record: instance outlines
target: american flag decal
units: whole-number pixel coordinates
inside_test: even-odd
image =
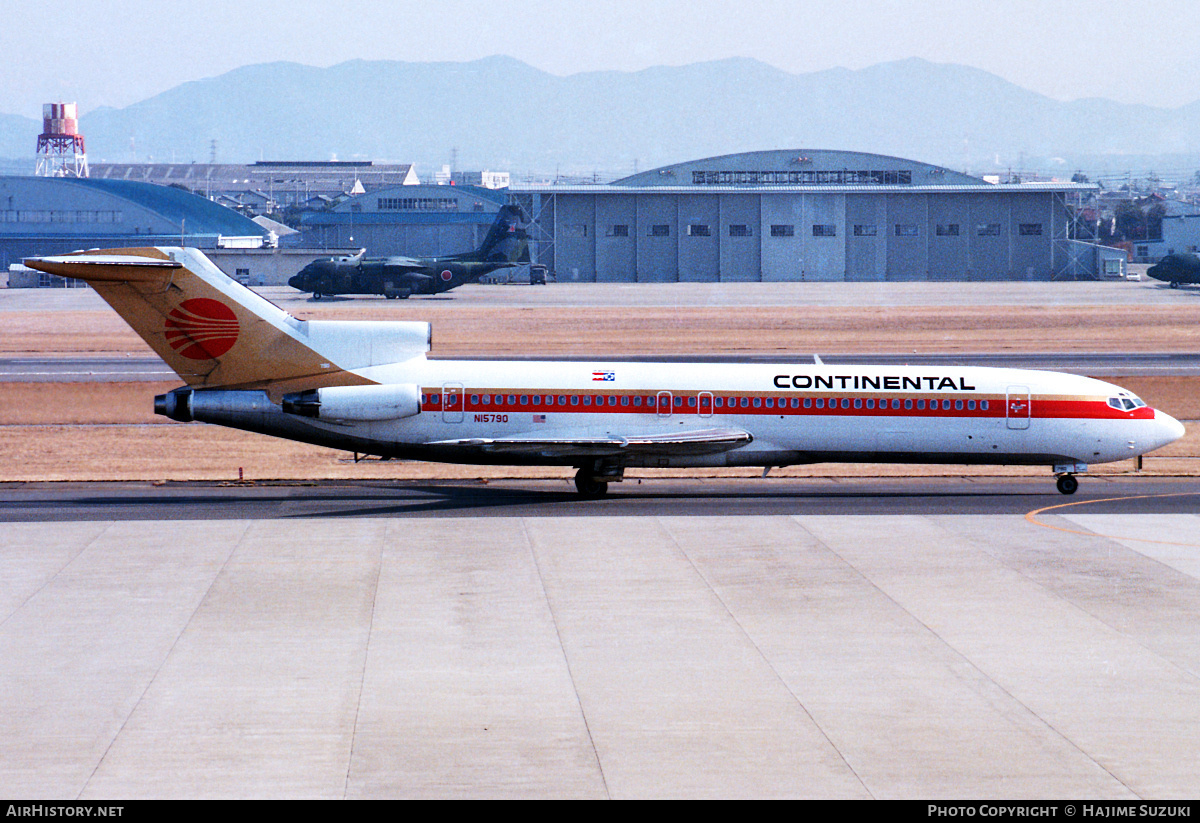
[[[532,416],[532,423],[546,423],[546,415],[542,414],[536,414]]]
[[[596,371],[592,373],[592,378],[594,382],[601,381],[608,382],[615,381],[615,372],[609,371]]]

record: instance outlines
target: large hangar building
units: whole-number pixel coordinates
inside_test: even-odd
[[[472,186],[418,184],[383,188],[353,197],[328,210],[306,213],[301,220],[301,234],[292,243],[312,248],[366,248],[371,257],[392,255],[435,256],[471,251],[481,244],[500,209],[508,200],[504,191]]]
[[[999,184],[913,160],[856,152],[813,150],[749,152],[692,161],[640,173],[606,185],[523,187],[509,192],[534,220],[534,258],[554,270],[560,282],[1042,280],[1098,277],[1104,256],[1098,247],[1069,240],[1070,205],[1098,189],[1093,185],[1065,183]]]
[[[4,268],[27,257],[68,252],[82,248],[142,246],[186,244],[207,250],[233,246],[256,249],[268,241],[268,232],[244,216],[189,192],[140,182],[66,177],[0,177],[0,265]]]

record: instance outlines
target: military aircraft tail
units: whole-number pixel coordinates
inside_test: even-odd
[[[88,282],[189,386],[210,388],[265,389],[276,403],[284,393],[318,387],[374,383],[353,370],[402,361],[425,354],[430,347],[430,325],[422,322],[301,321],[221,272],[203,253],[196,249],[151,247],[89,251],[25,261],[31,268]]]
[[[464,255],[461,259],[481,262],[504,263],[528,262],[529,258],[526,232],[518,226],[522,216],[520,208],[513,205],[506,205],[501,207],[481,246],[474,252]]]

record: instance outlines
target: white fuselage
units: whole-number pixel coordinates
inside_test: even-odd
[[[363,452],[452,462],[578,464],[582,461],[551,448],[514,453],[495,447],[506,440],[557,442],[574,438],[620,437],[727,428],[745,430],[753,439],[740,447],[708,454],[626,455],[619,458],[625,466],[769,466],[834,460],[845,461],[1010,464],[1082,464],[1108,462],[1137,456],[1177,439],[1184,430],[1173,418],[1136,401],[1136,408],[1122,408],[1120,398],[1133,396],[1110,383],[1057,372],[970,367],[847,366],[780,364],[442,360],[419,357],[397,364],[362,369],[358,373],[374,382],[416,384],[420,392],[420,412],[402,419],[358,421],[304,420],[312,429],[309,439]]]

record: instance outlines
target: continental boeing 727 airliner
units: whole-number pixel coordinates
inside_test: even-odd
[[[26,261],[32,268],[89,282],[187,384],[155,399],[155,411],[174,420],[206,422],[380,457],[461,463],[572,466],[580,494],[597,498],[630,467],[771,467],[828,461],[1016,465],[1045,465],[1056,474],[1059,492],[1072,494],[1088,465],[1131,458],[1173,442],[1185,433],[1181,423],[1113,384],[1069,374],[1001,368],[540,361],[528,362],[428,359],[432,329],[426,322],[301,321],[223,274],[198,249],[140,248],[85,252]]]

